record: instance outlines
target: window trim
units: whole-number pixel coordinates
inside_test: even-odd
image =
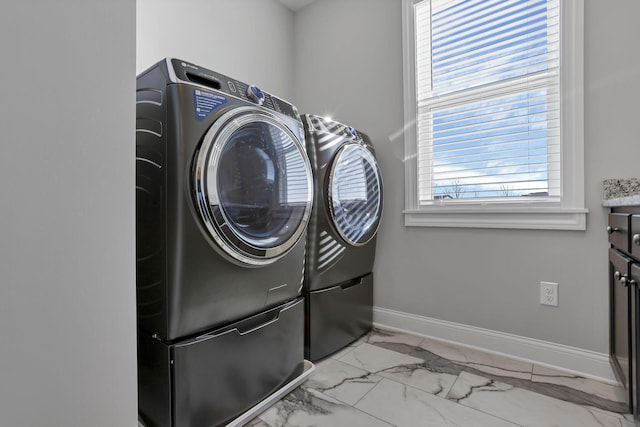
[[[561,74],[560,78],[561,94],[561,198],[560,202],[536,201],[502,201],[487,203],[472,201],[449,204],[433,204],[420,207],[418,188],[415,70],[413,5],[422,0],[402,0],[403,40],[404,137],[405,162],[405,226],[485,228],[577,230],[586,230],[586,215],[588,211],[585,207],[584,187],[584,6],[581,0],[560,0],[561,26]]]

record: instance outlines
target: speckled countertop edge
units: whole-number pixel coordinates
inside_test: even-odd
[[[640,205],[640,178],[635,177],[631,178],[607,179],[603,181],[604,194],[602,203],[604,207],[627,206],[631,206]]]
[[[635,195],[637,196],[632,196],[616,198],[613,199],[603,200],[602,207],[609,207],[632,206],[640,206],[640,195]]]

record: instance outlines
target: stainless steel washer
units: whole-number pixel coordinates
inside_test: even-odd
[[[301,299],[307,226],[313,202],[312,174],[304,143],[304,129],[295,106],[261,89],[185,61],[166,58],[137,77],[136,161],[137,169],[137,305],[139,335],[139,369],[140,411],[148,426],[216,425],[226,423],[262,399],[303,368],[303,304]]]

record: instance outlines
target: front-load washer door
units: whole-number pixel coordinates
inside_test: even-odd
[[[255,108],[248,107],[233,110],[220,117],[207,132],[196,157],[194,166],[196,201],[207,232],[211,238],[211,244],[230,260],[245,266],[262,266],[274,262],[289,252],[304,234],[308,221],[313,199],[313,186],[311,168],[302,143],[285,123],[275,115]]]
[[[349,244],[353,246],[361,246],[370,241],[375,235],[380,224],[382,209],[382,181],[377,162],[372,152],[361,144],[347,144],[337,152],[332,163],[327,186],[328,204],[329,211],[335,227],[341,237]]]

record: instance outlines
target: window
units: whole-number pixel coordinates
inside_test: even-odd
[[[584,189],[583,184],[582,2],[573,0],[404,0],[405,107],[406,225],[507,228],[585,229]]]

